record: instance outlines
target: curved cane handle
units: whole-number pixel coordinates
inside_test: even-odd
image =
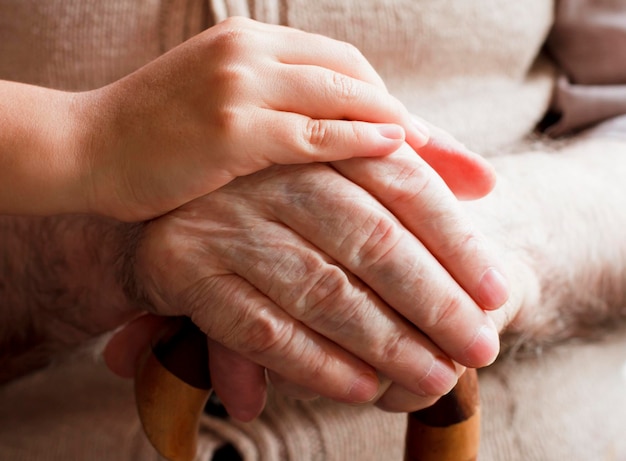
[[[199,420],[211,390],[211,383],[208,371],[208,355],[206,339],[203,333],[190,322],[186,322],[183,328],[173,336],[156,344],[138,365],[135,378],[135,392],[138,412],[148,439],[161,455],[171,461],[191,461],[195,458]],[[430,408],[409,414],[406,442],[405,461],[470,461],[476,459],[480,434],[479,402],[476,372],[470,369],[462,377],[455,388]]]
[[[477,460],[480,437],[480,403],[477,374],[475,369],[468,369],[460,379],[454,389],[440,399],[431,407],[409,414],[406,441],[405,461],[472,461]]]
[[[135,375],[135,395],[138,413],[147,437],[156,450],[165,458],[171,461],[191,461],[195,459],[200,416],[211,392],[211,382],[208,370],[208,354],[206,336],[190,322],[186,321],[183,327],[171,337],[161,341],[149,350],[138,364]]]

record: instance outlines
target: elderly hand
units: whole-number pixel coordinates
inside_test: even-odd
[[[396,383],[381,397],[380,406],[396,410],[427,406],[456,383],[457,365],[480,367],[491,363],[498,351],[497,331],[483,309],[497,309],[508,297],[500,272],[499,263],[463,214],[457,200],[441,178],[412,150],[407,147],[381,159],[356,159],[330,165],[275,167],[244,177],[147,225],[137,248],[135,269],[139,286],[152,311],[161,315],[189,315],[209,336],[211,369],[215,389],[233,417],[248,421],[263,408],[265,389],[264,368],[278,388],[295,395],[319,394],[335,400],[352,403],[370,401],[380,394],[379,375]],[[114,369],[121,370],[114,339],[108,361]],[[447,176],[448,184],[462,184],[462,178]],[[413,399],[396,398],[408,392]]]

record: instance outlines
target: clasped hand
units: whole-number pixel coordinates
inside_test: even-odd
[[[215,389],[233,417],[248,421],[263,409],[266,387],[264,369],[278,390],[302,398],[318,395],[349,403],[373,401],[386,410],[406,411],[427,406],[453,387],[464,366],[482,367],[494,360],[498,350],[498,333],[484,310],[498,308],[506,299],[507,293],[496,258],[462,212],[460,205],[442,178],[408,146],[389,156],[375,159],[354,159],[335,163],[274,167],[240,179],[145,226],[135,257],[135,275],[152,311],[164,316],[188,315],[209,336],[210,364]],[[145,346],[137,332],[154,321],[143,319],[132,325],[109,345],[109,362],[120,374],[132,374],[133,351]],[[424,156],[444,158],[467,171],[482,172],[479,160],[426,147]],[[446,173],[446,178],[451,187],[469,191],[468,177]],[[115,351],[122,343],[126,352],[122,359]],[[479,190],[486,182],[475,176]]]
[[[104,212],[122,219],[143,219],[170,212],[144,226],[131,259],[138,303],[160,316],[188,316],[208,335],[213,386],[232,416],[247,421],[263,410],[267,376],[280,391],[299,397],[318,395],[349,403],[376,401],[382,408],[399,411],[424,407],[451,389],[465,366],[482,367],[494,360],[498,350],[498,333],[484,310],[496,309],[506,301],[507,289],[497,260],[461,210],[456,197],[474,198],[488,193],[494,182],[493,170],[478,157],[444,142],[436,129],[428,145],[423,124],[414,122],[404,107],[388,94],[380,78],[352,46],[311,34],[235,19],[218,25],[101,92],[97,96],[116,107],[115,122],[102,124],[119,129],[119,136],[107,136],[111,155],[97,155],[99,179],[126,166],[123,174],[117,190],[98,196]],[[161,328],[161,321],[147,316],[131,324],[110,342],[106,356],[110,367],[123,375],[130,375],[139,350],[148,343],[151,329]],[[137,169],[153,163],[150,176]]]

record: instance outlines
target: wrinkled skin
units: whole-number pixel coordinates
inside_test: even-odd
[[[496,258],[466,217],[449,187],[468,190],[466,179],[453,173],[445,174],[448,185],[413,151],[408,147],[381,159],[354,159],[333,164],[275,167],[244,177],[153,222],[145,227],[135,257],[138,283],[153,312],[165,316],[188,315],[209,336],[210,364],[215,389],[233,417],[250,420],[263,409],[266,383],[263,369],[280,391],[303,398],[318,395],[349,403],[377,400],[380,407],[398,412],[425,407],[452,388],[464,366],[479,367],[492,363],[499,349],[496,329],[484,310],[498,308],[507,298],[506,286],[493,277],[494,270],[502,273]],[[150,335],[144,329],[161,330],[163,320],[144,317],[124,330],[108,345],[107,362],[122,375],[132,374],[133,359]],[[471,172],[473,160],[465,159],[467,170]],[[474,165],[477,175],[486,171]]]

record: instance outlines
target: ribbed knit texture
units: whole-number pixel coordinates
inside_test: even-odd
[[[626,439],[623,435],[626,422],[626,341],[622,332],[596,343],[572,345],[559,348],[534,358],[516,361],[503,359],[495,366],[480,373],[481,397],[483,423],[480,461],[620,461],[626,459]],[[131,382],[114,377],[89,355],[84,354],[0,388],[0,460],[20,461],[155,461],[160,460],[145,438],[135,411]],[[272,395],[266,411],[259,420],[246,424],[204,416],[201,426],[198,461],[210,461],[216,449],[227,443],[232,443],[247,461],[402,461],[405,426],[405,416],[384,413],[376,409],[341,406],[324,400],[297,402]]]
[[[413,111],[450,131],[473,148],[484,153],[495,153],[503,146],[516,143],[531,131],[549,105],[554,78],[550,65],[538,56],[552,21],[552,3],[544,0],[460,2],[453,0],[215,0],[45,0],[3,0],[0,4],[0,78],[71,90],[83,90],[102,86],[127,74],[210,25],[229,16],[240,15],[320,33],[356,44],[384,78],[391,92],[399,97]]]
[[[44,1],[30,0],[5,0],[0,3],[0,78],[19,81],[68,90],[84,90],[100,87],[124,76],[207,27],[210,17],[207,3],[194,0],[149,0],[115,1],[55,0]]]
[[[38,0],[0,0],[0,78],[71,90],[95,89],[127,74],[206,27],[231,15],[241,15],[321,33],[356,44],[384,77],[390,90],[415,112],[453,132],[473,148],[485,153],[495,153],[503,146],[515,144],[529,134],[549,105],[555,75],[550,63],[539,55],[552,21],[553,3],[545,0],[455,0]],[[621,411],[626,407],[623,376],[619,373],[626,341],[613,338],[600,345],[573,346],[535,361],[503,363],[481,374],[484,428],[481,461],[626,459],[622,420],[607,416],[613,405]],[[159,459],[144,438],[135,410],[131,382],[115,378],[87,355],[78,357],[0,388],[0,459],[16,461],[139,461]],[[248,460],[271,461],[398,461],[402,460],[405,415],[386,414],[374,408],[341,406],[327,401],[295,402],[272,394],[266,412],[255,423],[241,424],[208,417],[203,418],[198,459],[208,461],[216,448],[231,442]],[[604,402],[587,409],[569,402]]]

